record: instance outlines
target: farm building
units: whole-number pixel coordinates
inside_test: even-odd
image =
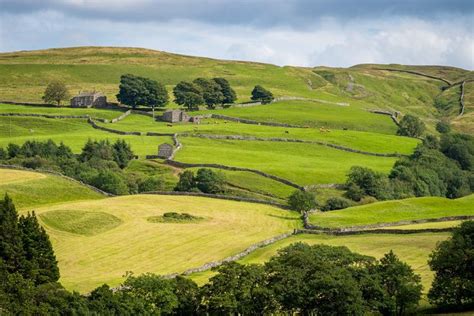
[[[169,144],[165,143],[162,144],[158,146],[158,156],[159,158],[168,159],[172,156],[173,152],[173,146]]]
[[[188,115],[185,111],[174,109],[176,110],[169,110],[163,113],[163,114],[159,119],[163,121],[173,123],[182,122],[186,122],[199,123],[199,117],[192,117]]]
[[[71,106],[74,107],[84,107],[89,108],[94,106],[95,107],[105,106],[107,103],[106,96],[99,92],[81,92],[76,96],[71,99]]]

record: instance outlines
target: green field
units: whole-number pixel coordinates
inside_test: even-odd
[[[341,183],[345,182],[347,172],[355,164],[369,167],[375,170],[388,173],[397,158],[376,157],[347,152],[315,144],[281,143],[250,141],[215,140],[192,138],[181,138],[183,148],[177,153],[175,160],[190,163],[215,163],[232,166],[256,169],[291,180],[302,185],[306,185],[318,183]]]
[[[149,137],[145,136],[119,135],[95,129],[88,124],[85,119],[56,119],[29,117],[0,117],[0,147],[5,147],[10,143],[22,144],[27,140],[34,140],[43,141],[51,139],[57,143],[63,142],[70,147],[73,151],[77,153],[81,150],[88,139],[99,140],[104,139],[108,139],[112,142],[118,139],[124,139],[130,144],[134,153],[140,156],[151,155],[156,154],[158,145],[165,142],[171,142],[170,137]]]
[[[7,169],[0,169],[0,197],[7,192],[14,201],[17,208],[24,209],[33,210],[41,206],[55,204],[62,202],[82,200],[91,200],[104,198],[104,196],[81,185],[75,182],[53,175],[27,171]]]
[[[449,216],[466,215],[474,215],[474,194],[461,198],[452,200],[439,197],[431,197],[413,198],[401,200],[387,201],[365,205],[352,207],[342,210],[326,212],[320,212],[311,214],[309,219],[312,224],[325,227],[342,227],[372,224],[429,218],[436,218]]]
[[[332,129],[328,132],[321,131],[316,128],[295,128],[275,127],[237,123],[216,119],[203,119],[199,125],[183,123],[170,125],[163,122],[154,122],[150,117],[132,114],[123,120],[114,124],[103,124],[99,123],[99,125],[125,131],[130,131],[172,133],[203,134],[235,135],[254,136],[264,138],[279,138],[298,139],[312,141],[317,141],[344,146],[354,149],[371,152],[380,153],[391,153],[410,154],[418,143],[420,141],[412,138],[389,135],[373,132],[366,132],[350,130]]]

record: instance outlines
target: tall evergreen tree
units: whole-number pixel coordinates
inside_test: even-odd
[[[4,269],[9,273],[20,272],[24,272],[23,269],[25,266],[25,257],[21,237],[21,232],[18,226],[18,214],[11,198],[6,194],[3,201],[0,202],[0,260]]]
[[[22,243],[28,266],[27,277],[35,282],[36,285],[40,284],[59,281],[59,269],[57,265],[57,261],[51,243],[47,234],[43,227],[40,226],[34,212],[33,212],[19,218],[19,227],[21,234]]]

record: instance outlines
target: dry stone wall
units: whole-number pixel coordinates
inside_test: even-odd
[[[87,121],[93,128],[104,131],[121,135],[133,135],[140,136],[143,134],[140,132],[129,132],[118,130],[113,129],[97,125],[94,120],[89,117],[88,117]]]
[[[282,123],[266,122],[262,122],[253,120],[234,117],[218,114],[213,114],[212,113],[211,118],[221,119],[231,121],[238,122],[246,124],[261,125],[270,126],[296,128],[305,128],[307,127],[295,125]]]

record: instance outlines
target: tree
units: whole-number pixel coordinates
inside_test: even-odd
[[[129,144],[123,139],[119,139],[112,145],[113,151],[113,158],[120,168],[125,168],[132,159],[133,159],[134,155]]]
[[[127,184],[123,178],[118,174],[114,172],[109,169],[101,169],[98,174],[93,180],[93,185],[102,190],[106,192],[111,193],[117,195],[123,195],[129,193]]]
[[[365,195],[369,195],[381,200],[387,199],[391,197],[390,183],[388,182],[388,178],[383,174],[372,170],[368,168],[357,166],[352,166],[349,172],[348,178],[346,182],[346,186],[355,190],[359,191],[359,188],[360,188]],[[355,194],[357,197],[360,196],[360,192],[357,193],[359,194]]]
[[[213,80],[209,80],[204,78],[198,78],[193,81],[195,85],[199,86],[202,93],[202,96],[205,102],[209,109],[214,109],[217,104],[222,104],[224,100],[224,96],[222,92],[221,87],[218,83]]]
[[[400,120],[397,135],[403,136],[416,137],[420,137],[423,133],[425,129],[425,124],[418,118],[412,115],[408,114],[407,114]]]
[[[195,180],[197,187],[201,192],[206,193],[212,193],[210,194],[220,193],[225,191],[225,178],[222,173],[214,172],[212,169],[202,168],[198,170]]]
[[[316,198],[315,198],[314,194],[306,191],[298,190],[296,190],[289,196],[288,200],[288,204],[292,210],[294,210],[302,213],[305,212],[309,211],[313,209],[317,206]]]
[[[430,256],[429,264],[431,268],[435,273],[435,277],[428,295],[429,300],[434,304],[441,306],[451,306],[460,307],[464,305],[474,304],[474,221],[467,221],[462,223],[460,227],[454,230],[450,239],[440,242]]]
[[[228,107],[237,100],[237,96],[235,91],[231,87],[229,82],[224,78],[213,78],[212,80],[218,84],[224,97],[222,101],[223,108],[224,107]]]
[[[193,172],[189,170],[185,170],[184,172],[180,174],[178,183],[174,189],[176,191],[186,192],[190,192],[194,190],[196,188],[196,184],[194,178],[194,174]]]
[[[146,78],[129,74],[126,74],[121,76],[120,80],[119,91],[117,98],[119,102],[134,107],[138,106],[138,105],[163,107],[168,103],[169,97],[166,89],[164,85],[153,80]]]
[[[419,275],[415,274],[410,266],[403,262],[391,251],[384,255],[376,269],[376,273],[380,276],[382,285],[386,294],[384,301],[384,306],[383,310],[384,314],[404,315],[409,311],[416,307],[421,297],[422,290],[421,279]]]
[[[267,104],[273,102],[274,98],[273,94],[268,90],[259,85],[256,85],[252,91],[251,94],[251,100],[255,101],[259,101],[263,104]]]
[[[199,105],[204,104],[204,101],[200,87],[192,83],[184,81],[180,81],[173,89],[173,93],[175,97],[175,102],[180,105],[186,106],[188,109],[190,111],[199,109]]]
[[[45,90],[44,94],[42,98],[46,103],[55,103],[59,106],[61,105],[61,101],[64,101],[69,100],[70,96],[69,92],[66,86],[63,82],[59,81],[54,81],[49,83]]]
[[[21,231],[18,225],[18,214],[11,198],[6,193],[2,202],[0,200],[0,262],[5,270],[10,273],[19,272],[25,274],[26,262],[25,254],[21,237]]]
[[[47,234],[43,227],[40,226],[34,212],[33,212],[19,218],[19,225],[24,252],[28,263],[28,279],[32,280],[36,285],[58,281],[59,277],[59,269],[57,265],[57,261],[51,243]]]

